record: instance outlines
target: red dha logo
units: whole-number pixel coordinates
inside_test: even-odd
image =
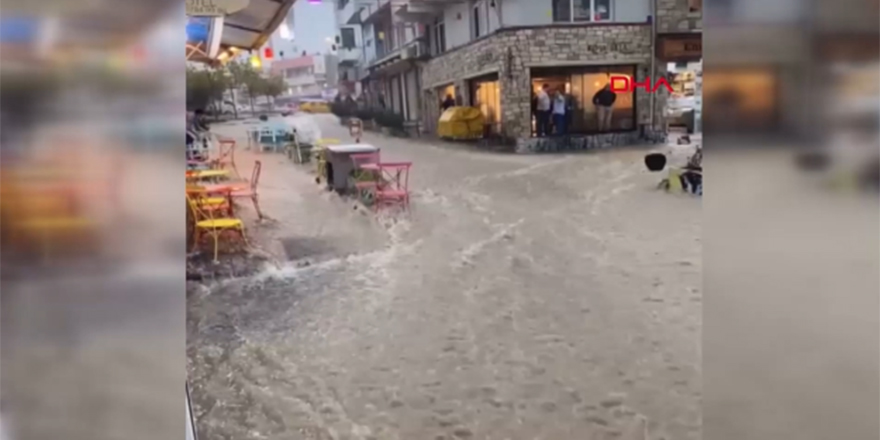
[[[667,81],[665,77],[661,77],[652,85],[649,77],[647,78],[641,83],[634,80],[631,80],[629,76],[613,75],[609,77],[610,90],[615,93],[622,92],[633,92],[638,88],[642,88],[647,92],[654,93],[663,85],[670,94],[674,91]]]

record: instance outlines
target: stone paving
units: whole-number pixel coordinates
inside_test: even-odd
[[[319,189],[309,168],[293,165],[281,154],[241,152],[237,157],[243,169],[250,160],[262,159],[261,206],[271,219],[250,231],[266,252],[284,261],[256,275],[209,285],[191,285],[188,294],[188,366],[198,427],[203,439],[477,439],[544,440],[700,438],[701,199],[658,193],[654,188],[660,176],[646,172],[641,160],[645,150],[637,148],[564,155],[504,155],[454,149],[413,140],[367,134],[365,141],[381,147],[384,160],[413,160],[412,213],[375,216],[348,200]],[[313,127],[325,137],[347,138],[345,131],[330,115],[292,117],[296,125]],[[242,126],[217,127],[219,131],[244,139]]]

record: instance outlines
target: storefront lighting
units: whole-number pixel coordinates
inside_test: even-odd
[[[258,55],[251,55],[250,60],[251,65],[256,69],[258,69],[262,67],[262,62]]]

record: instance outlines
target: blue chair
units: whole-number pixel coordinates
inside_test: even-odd
[[[261,151],[265,151],[268,149],[276,150],[276,145],[277,141],[276,136],[276,131],[268,127],[263,127],[259,129],[258,136],[258,144]]]

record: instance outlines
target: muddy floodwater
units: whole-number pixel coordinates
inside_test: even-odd
[[[212,440],[281,439],[439,440],[444,439],[576,440],[593,439],[699,439],[700,435],[700,342],[701,290],[700,198],[662,194],[654,189],[659,177],[644,170],[644,148],[575,155],[526,156],[498,154],[370,135],[364,140],[382,148],[383,161],[413,161],[411,213],[374,215],[316,185],[308,167],[293,165],[281,154],[240,152],[238,166],[249,171],[254,160],[262,160],[261,207],[270,219],[249,229],[265,258],[229,277],[191,282],[188,291],[188,368],[200,438]],[[330,116],[298,116],[290,120],[328,137],[348,138],[343,128]],[[245,139],[240,124],[217,129]]]

